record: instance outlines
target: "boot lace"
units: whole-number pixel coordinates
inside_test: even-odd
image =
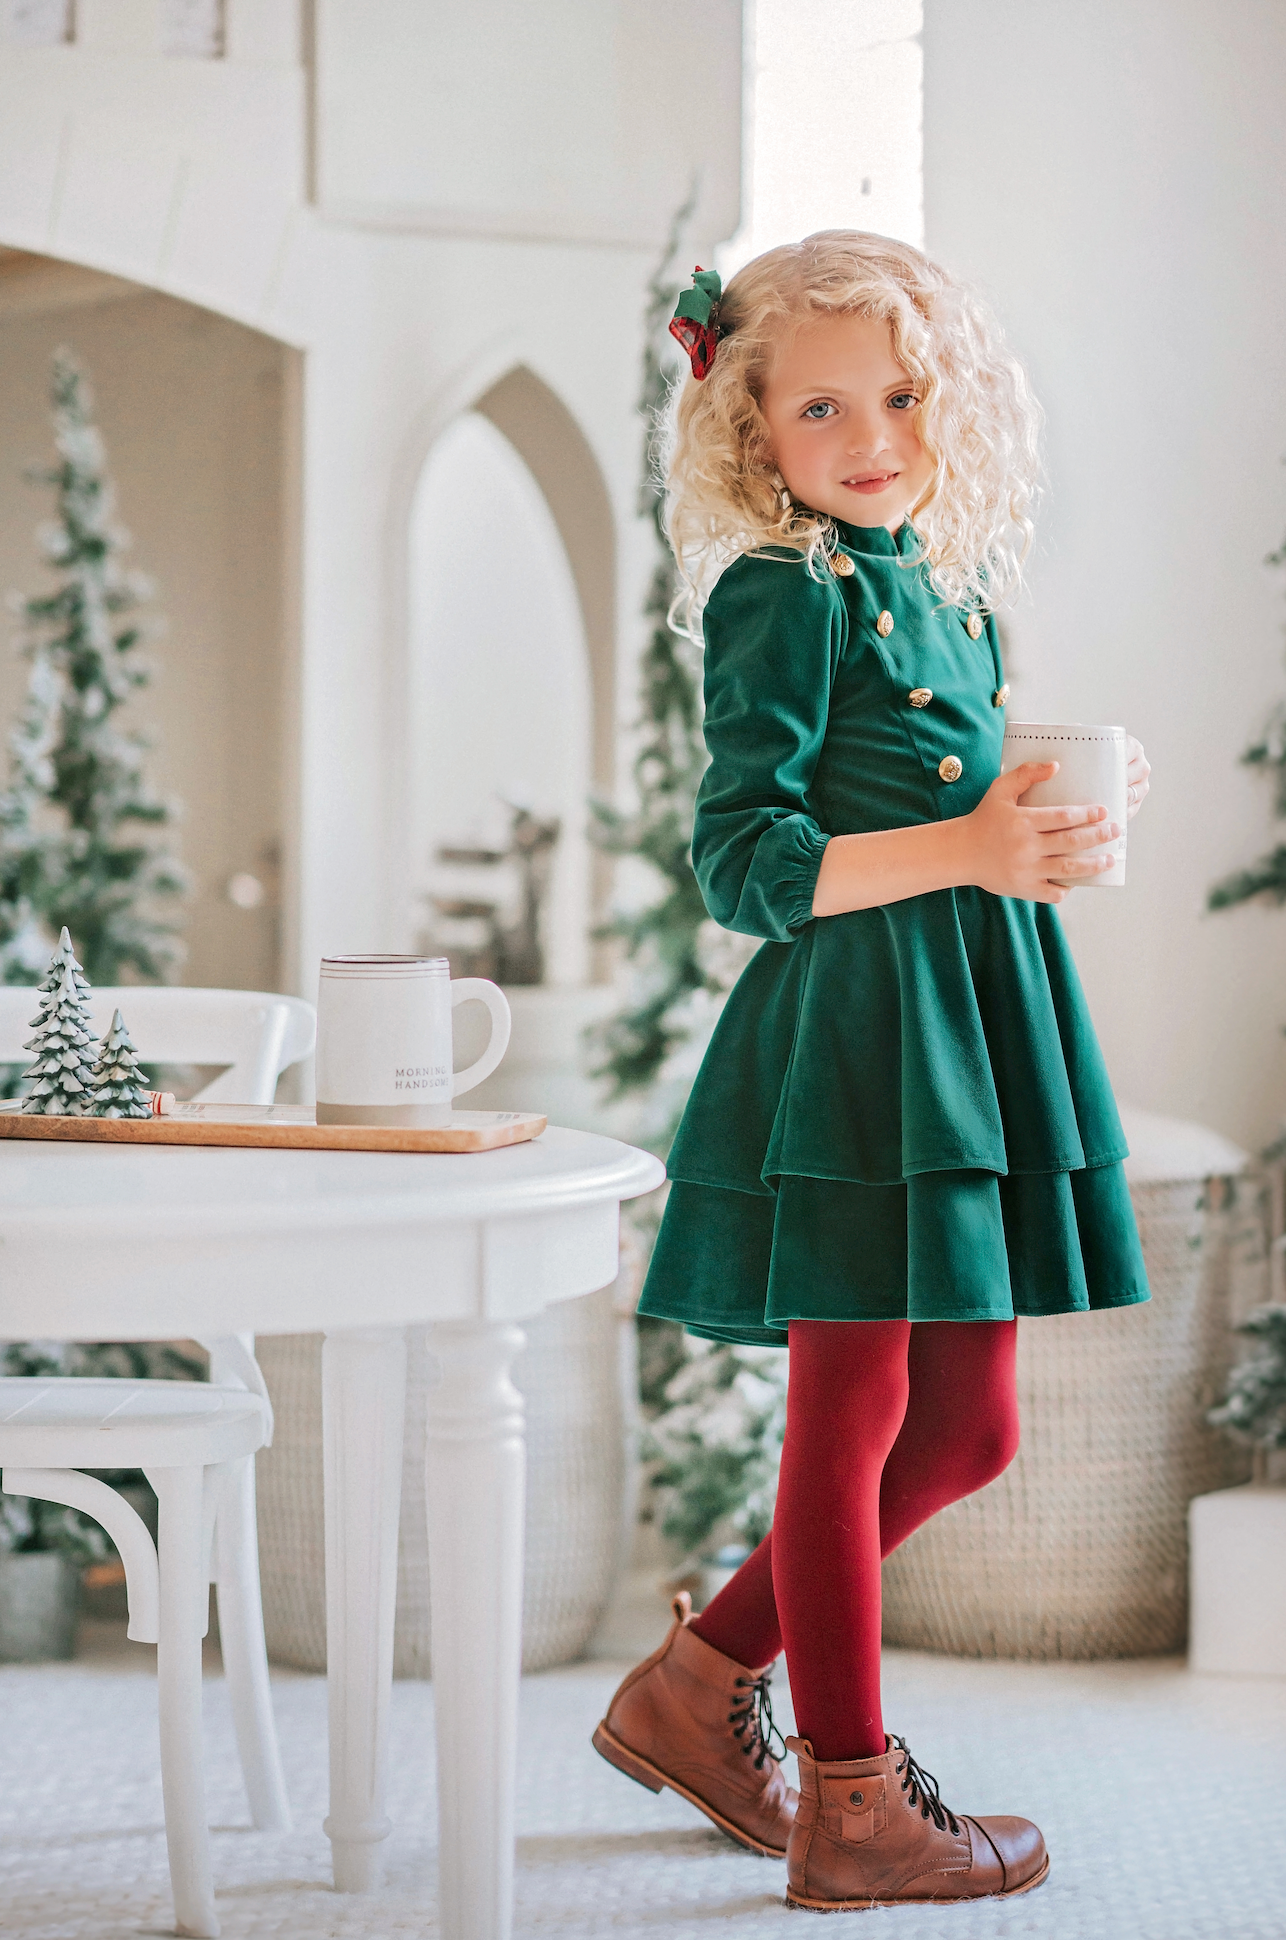
[[[910,1753],[905,1740],[891,1735],[890,1743],[903,1753],[902,1762],[895,1766],[895,1771],[902,1775],[901,1790],[909,1795],[908,1802],[913,1807],[920,1805],[922,1819],[932,1818],[938,1829],[944,1830],[949,1826],[952,1834],[959,1834],[960,1826],[955,1815],[940,1799],[939,1784],[935,1777],[922,1769]]]
[[[729,1712],[728,1723],[734,1727],[732,1736],[746,1739],[740,1748],[746,1756],[754,1755],[754,1768],[761,1771],[766,1761],[783,1757],[786,1749],[781,1733],[774,1723],[769,1692],[771,1674],[766,1672],[756,1679],[738,1677],[734,1684],[747,1695]]]

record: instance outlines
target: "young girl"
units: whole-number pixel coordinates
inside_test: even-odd
[[[709,911],[724,926],[765,940],[727,1001],[672,1149],[671,1191],[640,1308],[719,1341],[790,1344],[788,1416],[773,1530],[699,1618],[681,1597],[667,1642],[624,1681],[593,1739],[602,1756],[655,1791],[669,1784],[750,1849],[788,1858],[788,1903],[822,1911],[892,1902],[1016,1895],[1041,1883],[1049,1868],[1041,1832],[1023,1818],[969,1818],[948,1808],[901,1738],[886,1735],[880,1707],[880,1561],[930,1515],[997,1477],[1016,1450],[1015,1318],[1144,1302],[1148,1288],[1121,1163],[1127,1151],[1096,1040],[1053,905],[1109,864],[1103,846],[1121,834],[1103,807],[1023,808],[1024,791],[1056,770],[1032,763],[998,779],[1007,695],[992,610],[1018,583],[1035,483],[1037,415],[1020,370],[977,300],[910,246],[838,230],[768,252],[739,272],[720,301],[717,277],[700,271],[674,323],[694,363],[676,398],[669,480],[671,537],[688,580],[723,565],[704,612],[707,769],[697,805],[692,858]],[[766,1672],[784,1646],[794,1703],[802,1794],[789,1789],[771,1748]],[[1134,742],[1129,771],[1131,815],[1147,791],[1148,765]]]

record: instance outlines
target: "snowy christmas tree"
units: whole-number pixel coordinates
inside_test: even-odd
[[[726,1344],[691,1339],[685,1358],[665,1385],[658,1410],[648,1424],[644,1451],[655,1464],[651,1482],[663,1493],[662,1531],[688,1555],[695,1558],[724,1543],[751,1550],[771,1528],[785,1423],[787,1355],[781,1348]]]
[[[1286,1305],[1270,1304],[1256,1309],[1235,1330],[1255,1343],[1253,1352],[1233,1369],[1229,1377],[1225,1399],[1207,1414],[1207,1419],[1235,1439],[1253,1447],[1256,1479],[1266,1479],[1269,1452],[1286,1448]]]
[[[91,1084],[91,1099],[87,1108],[88,1116],[104,1118],[150,1118],[152,1114],[149,1093],[138,1063],[136,1050],[125,1024],[121,1011],[117,1008],[93,1070]]]
[[[125,969],[146,980],[163,979],[179,958],[177,930],[158,913],[158,905],[182,893],[185,875],[159,833],[172,822],[172,812],[149,787],[144,772],[145,740],[118,728],[117,712],[150,677],[138,648],[143,632],[135,610],[151,593],[146,581],[122,567],[129,537],[113,523],[113,493],[85,379],[67,350],[55,354],[52,393],[57,464],[32,476],[56,491],[56,516],[39,534],[58,581],[51,591],[22,601],[24,644],[31,666],[25,705],[10,740],[10,784],[0,800],[0,977],[8,983],[30,982],[37,937],[69,925],[79,940],[93,982],[116,983]]]
[[[9,739],[11,784],[0,796],[0,981],[18,984],[36,984],[48,960],[50,941],[39,923],[33,900],[42,879],[42,841],[39,827],[40,807],[54,781],[47,749],[56,713],[58,679],[47,657],[42,657],[33,664],[23,705]]]
[[[90,1027],[89,985],[73,951],[68,931],[64,926],[58,947],[39,986],[40,1002],[37,1016],[32,1021],[33,1037],[25,1046],[37,1054],[34,1063],[23,1075],[33,1082],[23,1102],[23,1113],[85,1116],[94,1072],[93,1033]]]

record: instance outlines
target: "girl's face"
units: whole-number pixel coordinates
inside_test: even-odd
[[[884,319],[840,314],[809,319],[784,341],[769,370],[759,404],[769,430],[777,467],[793,500],[855,526],[897,528],[928,482],[934,469],[914,429],[920,393],[893,355],[891,327]]]

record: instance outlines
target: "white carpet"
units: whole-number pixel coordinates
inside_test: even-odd
[[[1286,1940],[1286,1681],[1196,1679],[1172,1661],[1083,1666],[974,1663],[892,1652],[887,1659],[887,1716],[961,1810],[1024,1812],[1043,1825],[1053,1857],[1049,1883],[1028,1897],[956,1908],[910,1908],[835,1916],[818,1928],[814,1917],[783,1908],[784,1865],[742,1854],[673,1794],[650,1795],[595,1757],[587,1741],[623,1666],[596,1661],[526,1679],[523,1687],[516,1936],[557,1935],[563,1940],[705,1940],[718,1931],[743,1940],[881,1932],[905,1940],[1039,1936],[1041,1940]],[[170,1929],[149,1653],[101,1626],[75,1664],[0,1668],[0,1932],[17,1940],[115,1940]],[[388,1888],[374,1900],[338,1896],[328,1889],[328,1847],[320,1829],[326,1794],[325,1689],[319,1677],[278,1674],[275,1697],[298,1830],[284,1837],[249,1831],[218,1660],[207,1684],[210,1798],[220,1915],[227,1940],[349,1940],[435,1934],[431,1685],[400,1683],[394,1689]]]

